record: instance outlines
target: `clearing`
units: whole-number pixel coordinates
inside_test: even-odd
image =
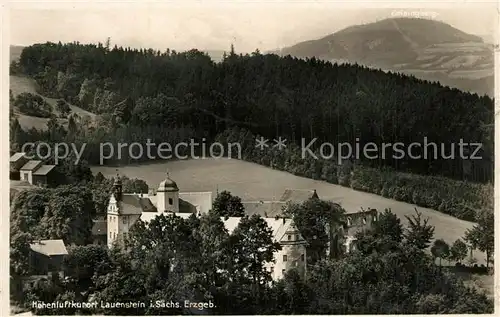
[[[15,97],[22,93],[29,93],[39,95],[35,89],[35,83],[33,79],[27,77],[10,75],[9,77],[10,83],[10,87]],[[30,116],[20,113],[15,108],[14,112],[22,128],[27,131],[32,128],[39,130],[46,130],[47,126],[48,118],[43,118]],[[70,105],[71,111],[81,117],[87,116],[94,121],[96,115],[83,109],[73,105]],[[59,112],[55,110],[57,99],[45,97],[40,95],[52,108],[54,113],[59,117]],[[66,127],[68,123],[68,120],[64,118],[58,118],[59,123]]]

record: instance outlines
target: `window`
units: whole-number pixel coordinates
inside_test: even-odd
[[[283,255],[283,262],[287,262],[287,255]]]
[[[376,222],[377,221],[377,217],[375,214],[372,219],[373,222]]]
[[[173,199],[171,198],[169,198],[169,205],[173,205]]]
[[[304,262],[305,258],[304,254],[301,254],[301,261]]]
[[[23,177],[25,181],[26,180],[27,182],[28,178],[28,173],[23,173]]]
[[[293,264],[293,266],[297,267],[296,266],[298,265],[297,261],[294,261]]]
[[[347,226],[351,226],[352,222],[352,221],[351,217],[348,217],[347,220]]]
[[[298,242],[300,239],[299,235],[296,235],[295,238]]]
[[[123,219],[123,224],[126,224],[127,222],[127,220],[125,216]]]
[[[287,236],[289,241],[291,240],[291,235],[289,235]]]
[[[270,270],[271,274],[274,273],[274,267],[271,267]]]
[[[285,269],[282,269],[282,273],[284,276],[285,272]]]

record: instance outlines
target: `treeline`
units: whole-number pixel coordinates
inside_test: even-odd
[[[255,147],[255,140],[258,136],[245,129],[233,128],[216,135],[214,141],[221,143],[227,149],[230,144],[239,144],[241,148],[241,159],[308,178],[321,180],[363,191],[437,210],[463,220],[475,221],[477,214],[483,211],[493,212],[493,185],[461,181],[438,176],[425,176],[400,172],[390,167],[375,168],[362,164],[358,161],[346,160],[339,165],[336,159],[322,159],[317,150],[313,154],[318,155],[318,160],[311,155],[302,158],[301,147],[292,144],[281,150],[271,147],[260,149]],[[118,153],[117,146],[119,142],[140,142],[145,149],[148,138],[153,143],[169,142],[171,144],[186,142],[196,137],[196,132],[191,128],[144,127],[146,128],[123,126],[114,129],[109,121],[99,121],[94,128],[76,128],[82,125],[82,119],[71,115],[68,132],[56,122],[50,119],[47,131],[23,131],[17,121],[13,119],[11,125],[11,151],[19,151],[22,143],[43,140],[52,144],[59,142],[74,142],[79,150],[85,143],[85,148],[82,155],[83,165],[68,164],[65,160],[58,169],[65,175],[85,171],[87,162],[97,165],[103,157],[108,159],[103,160],[103,164],[114,164],[118,165],[142,162],[150,160],[145,153],[140,159],[134,159],[126,149]],[[190,155],[190,149],[186,146],[178,155]],[[113,151],[107,146],[100,150],[100,144],[108,142],[112,144]],[[151,154],[157,157],[157,147],[151,146]],[[232,148],[232,155],[236,158],[239,154],[236,148]],[[203,154],[195,152],[196,156]],[[195,138],[201,143],[201,139]]]
[[[415,227],[403,229],[398,218],[389,212],[381,214],[377,225],[371,230],[359,235],[360,247],[357,251],[331,259],[324,259],[309,267],[305,279],[295,270],[288,271],[283,280],[273,281],[264,263],[273,259],[273,252],[282,246],[273,242],[272,232],[260,216],[244,217],[232,234],[227,231],[218,215],[210,213],[199,218],[193,217],[186,219],[174,216],[159,216],[148,225],[138,221],[128,236],[127,251],[117,248],[110,250],[105,246],[92,245],[72,247],[65,261],[68,278],[62,281],[57,278],[40,280],[22,294],[20,299],[36,314],[93,314],[118,315],[199,314],[201,310],[185,308],[185,301],[208,303],[201,313],[231,315],[265,314],[269,315],[296,314],[439,314],[492,313],[493,301],[440,268],[422,248],[432,239],[432,229],[423,222],[415,222]],[[112,308],[99,306],[93,309],[63,308],[49,311],[45,309],[33,309],[30,304],[37,299],[48,302],[71,300],[81,302],[94,301],[107,303],[122,302],[143,302],[146,306],[134,308]]]
[[[111,49],[101,44],[95,45],[45,43],[24,48],[16,69],[36,79],[41,94],[55,98],[62,98],[85,109],[104,116],[113,129],[150,129],[152,138],[159,127],[174,129],[188,129],[198,138],[206,137],[210,140],[228,128],[245,128],[256,134],[272,139],[280,136],[297,145],[304,138],[308,141],[318,137],[318,142],[365,144],[372,141],[377,144],[402,142],[406,145],[416,142],[422,143],[424,139],[449,148],[451,143],[482,143],[481,160],[469,161],[456,156],[454,159],[435,158],[421,159],[392,159],[392,153],[387,153],[387,159],[370,160],[361,156],[360,164],[373,167],[390,167],[398,171],[430,175],[440,175],[461,180],[484,182],[492,181],[493,169],[492,125],[493,121],[493,101],[486,96],[482,97],[399,74],[389,74],[355,65],[339,65],[313,59],[306,60],[255,53],[243,56],[231,51],[221,63],[215,63],[205,54],[196,50],[186,52],[142,50],[115,47]]]

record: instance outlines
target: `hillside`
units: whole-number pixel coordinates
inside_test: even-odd
[[[9,76],[10,84],[10,88],[14,96],[15,97],[23,92],[39,95],[36,91],[34,80],[26,77],[18,76]],[[26,131],[32,128],[39,130],[46,130],[49,119],[25,115],[21,113],[16,109],[13,110],[22,128]],[[71,112],[82,117],[86,116],[95,121],[96,115],[71,104],[70,104]],[[57,99],[45,97],[40,95],[52,108],[55,114],[59,117],[59,113],[55,109]],[[68,123],[68,119],[62,118],[58,118],[59,123],[66,127]]]
[[[371,67],[413,75],[421,79],[439,82],[446,85],[464,90],[492,96],[494,91],[493,72],[494,58],[492,45],[484,43],[483,39],[479,36],[468,34],[441,22],[426,19],[404,18],[394,18],[368,24],[349,27],[327,36],[319,39],[299,43],[293,46],[272,52],[283,56],[289,55],[301,58],[309,58],[314,57],[324,60],[341,63],[356,63]]]

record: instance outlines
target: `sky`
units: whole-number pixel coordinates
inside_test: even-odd
[[[471,3],[432,5],[417,5],[399,4],[400,8],[363,3],[349,6],[339,3],[314,2],[314,4],[302,2],[286,3],[280,2],[267,3],[259,2],[231,3],[183,2],[170,1],[169,3],[123,4],[64,5],[60,4],[26,5],[13,5],[10,9],[10,36],[12,45],[26,45],[51,41],[91,43],[104,42],[110,37],[112,45],[151,48],[162,50],[167,48],[181,50],[196,48],[202,50],[228,50],[232,42],[237,52],[250,52],[256,49],[263,51],[286,47],[305,40],[317,39],[352,25],[368,23],[404,14],[414,15],[442,21],[468,33],[493,37],[498,9],[496,4],[482,5]]]

